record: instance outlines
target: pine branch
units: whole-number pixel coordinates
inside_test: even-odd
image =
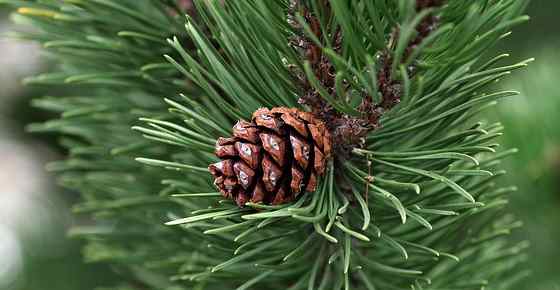
[[[331,16],[331,4],[326,1],[319,2],[320,7],[314,13],[309,1],[291,0],[289,21],[297,32],[291,43],[302,52],[302,57],[307,60],[312,71],[319,84],[327,91],[324,95],[320,93],[301,72],[295,74],[303,89],[302,97],[299,98],[299,103],[310,107],[313,114],[325,121],[333,134],[335,150],[339,152],[338,156],[348,156],[352,149],[363,144],[365,136],[380,126],[380,119],[382,115],[400,103],[402,92],[402,82],[396,75],[396,63],[392,54],[395,47],[386,48],[379,56],[380,68],[377,73],[378,90],[382,100],[378,103],[373,102],[373,96],[366,93],[358,109],[360,117],[356,117],[346,114],[341,110],[337,110],[336,105],[328,102],[324,98],[332,99],[336,104],[336,99],[341,97],[337,82],[342,82],[342,90],[347,90],[348,80],[342,79],[337,81],[334,67],[331,60],[323,51],[323,47],[330,47],[334,53],[340,53],[342,46],[342,30],[339,23],[332,24],[337,19],[326,19],[327,28],[321,27],[319,11]],[[417,31],[411,40],[405,39],[406,44],[404,56],[398,55],[401,64],[406,61],[414,63],[414,59],[409,59],[413,51],[436,29],[439,18],[430,13],[421,18],[418,24],[413,28]],[[416,5],[417,12],[442,6],[444,1],[427,1],[417,0]],[[394,28],[390,39],[394,47],[400,34],[398,28]],[[407,66],[408,78],[412,78],[417,69],[413,63]],[[304,24],[298,23],[296,13],[301,13]],[[306,27],[311,35],[305,35],[306,31],[302,26]]]
[[[527,20],[518,16],[523,1],[421,1],[195,1],[197,17],[188,17],[184,30],[181,17],[169,12],[170,6],[151,0],[140,6],[136,1],[76,1],[13,3],[21,8],[19,18],[42,29],[43,33],[23,36],[41,41],[61,65],[57,72],[29,79],[29,83],[80,87],[79,93],[36,100],[34,104],[61,113],[59,118],[30,128],[35,131],[58,131],[70,153],[68,159],[49,166],[60,173],[60,183],[80,191],[83,201],[75,210],[90,213],[96,224],[74,228],[72,235],[87,240],[86,259],[109,262],[119,268],[128,287],[138,288],[136,281],[151,288],[204,289],[316,289],[466,289],[491,288],[501,290],[516,282],[513,278],[524,266],[526,243],[512,244],[506,235],[520,225],[504,208],[512,187],[501,187],[494,181],[504,174],[498,163],[514,151],[497,152],[496,138],[501,135],[502,125],[477,122],[477,113],[516,92],[489,92],[491,85],[515,70],[525,67],[529,61],[503,66],[504,54],[484,62],[483,54],[513,26]],[[316,191],[304,193],[291,203],[274,205],[248,202],[243,208],[217,194],[206,166],[216,161],[213,144],[219,137],[230,136],[234,122],[249,117],[258,107],[297,107],[298,98],[318,116],[329,122],[348,156],[330,164]],[[186,94],[163,100],[162,96],[173,96],[180,90]]]

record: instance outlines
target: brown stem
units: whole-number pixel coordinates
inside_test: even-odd
[[[339,112],[329,105],[311,85],[301,71],[295,73],[303,89],[303,93],[299,100],[301,104],[308,106],[313,114],[324,121],[331,131],[333,138],[333,143],[338,157],[347,157],[353,148],[363,145],[365,135],[380,127],[379,121],[383,114],[401,102],[402,88],[402,82],[394,77],[392,71],[393,61],[388,47],[380,55],[381,66],[377,74],[378,87],[382,98],[381,103],[374,103],[372,96],[368,95],[364,97],[358,109],[361,113],[361,117],[354,117]],[[336,99],[335,82],[335,74],[334,67],[328,57],[322,53],[322,49],[307,37],[294,19],[294,14],[300,12],[313,33],[318,39],[326,43],[328,38],[333,39],[335,51],[341,51],[342,35],[340,27],[334,26],[333,31],[327,31],[325,36],[320,27],[319,20],[301,0],[292,0],[290,4],[291,23],[299,33],[291,42],[293,46],[301,50],[304,57],[311,65],[316,77],[332,96]],[[419,45],[436,27],[439,21],[436,16],[427,15],[416,28],[418,34],[407,46],[405,52],[405,59],[410,56],[415,47]],[[417,11],[443,5],[444,0],[417,0],[416,5]],[[330,4],[326,1],[320,1],[324,11],[330,11]],[[416,65],[412,64],[407,68],[412,77],[416,70]],[[398,35],[398,29],[394,29],[391,39],[396,39]]]

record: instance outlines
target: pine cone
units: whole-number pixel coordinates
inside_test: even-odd
[[[218,138],[215,153],[222,160],[208,167],[215,179],[214,183],[225,198],[234,199],[241,208],[247,201],[276,205],[293,201],[303,192],[312,192],[316,190],[318,177],[324,175],[327,161],[331,155],[331,137],[324,123],[310,113],[301,111],[294,108],[277,107],[270,110],[266,108],[257,109],[253,114],[251,123],[240,119],[233,128],[233,138]]]

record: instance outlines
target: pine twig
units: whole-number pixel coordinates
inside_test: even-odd
[[[348,156],[352,149],[361,145],[365,136],[370,132],[377,129],[381,126],[379,122],[384,113],[390,110],[401,102],[402,84],[394,75],[392,70],[393,62],[390,52],[391,48],[387,47],[380,55],[381,67],[377,73],[378,87],[382,102],[374,103],[373,96],[369,95],[364,97],[358,109],[362,116],[356,117],[341,113],[331,106],[309,82],[302,74],[296,74],[304,91],[298,102],[308,106],[313,114],[325,121],[332,133],[336,156]],[[322,52],[322,48],[306,36],[304,34],[292,15],[290,23],[301,33],[292,41],[292,45],[302,50],[304,59],[309,62],[314,72],[315,76],[333,98],[337,99],[335,92],[335,76],[334,67],[329,58]],[[333,31],[327,31],[325,36],[320,26],[318,17],[300,0],[293,0],[290,5],[291,13],[300,12],[316,38],[324,42],[329,36],[334,40],[332,45],[335,52],[340,52],[343,36],[339,26],[334,26]],[[405,60],[419,44],[434,31],[438,24],[440,18],[430,14],[424,18],[416,28],[417,35],[405,48]],[[417,0],[416,11],[442,6],[444,0]],[[325,11],[330,11],[330,5],[328,1],[323,1],[322,4]],[[414,73],[417,69],[415,64],[411,64],[408,68],[409,72]],[[394,39],[398,37],[399,30],[395,29],[390,38]]]

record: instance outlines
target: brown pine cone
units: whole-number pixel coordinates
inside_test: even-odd
[[[293,201],[303,192],[312,192],[316,190],[318,177],[324,175],[327,161],[331,156],[331,137],[324,123],[310,113],[301,111],[294,108],[277,107],[270,110],[266,108],[259,109],[253,113],[251,122],[240,120],[233,128],[233,138],[218,138],[215,153],[222,160],[208,167],[215,179],[214,183],[225,198],[234,199],[241,208],[247,201],[275,205]]]

